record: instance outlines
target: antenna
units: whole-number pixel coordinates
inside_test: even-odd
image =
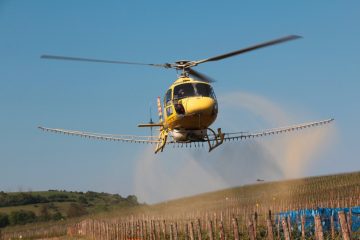
[[[150,119],[149,124],[153,124],[154,123],[152,119],[152,108],[150,103],[149,111]],[[150,128],[151,136],[153,136],[153,130],[152,132],[153,128],[152,125]]]

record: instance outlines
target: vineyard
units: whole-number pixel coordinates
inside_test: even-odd
[[[158,240],[165,239],[174,240],[187,239],[191,240],[198,239],[221,240],[236,239],[360,239],[360,172],[275,182],[261,183],[233,188],[165,202],[153,205],[137,207],[79,219],[75,222],[43,227],[30,225],[15,229],[7,228],[1,233],[2,239],[35,238],[67,235],[69,237],[75,237],[79,239],[130,239],[135,240],[139,239]]]

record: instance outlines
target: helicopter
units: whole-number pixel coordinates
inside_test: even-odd
[[[284,37],[261,43],[234,51],[208,58],[195,61],[185,60],[180,60],[173,63],[158,64],[107,60],[51,55],[42,55],[41,58],[55,60],[83,61],[97,63],[126,64],[148,66],[169,69],[174,69],[181,72],[180,76],[173,82],[166,92],[162,104],[159,96],[157,102],[159,121],[154,123],[151,118],[148,124],[139,124],[138,127],[158,128],[159,132],[159,136],[140,136],[128,135],[106,134],[44,127],[40,126],[38,128],[45,131],[101,140],[155,144],[155,154],[163,151],[166,145],[175,145],[183,147],[200,147],[207,143],[209,153],[226,141],[235,141],[288,132],[326,124],[333,122],[334,118],[272,129],[268,129],[252,133],[246,132],[237,132],[223,133],[220,127],[216,131],[210,127],[216,120],[218,112],[218,102],[213,88],[211,84],[214,82],[211,78],[193,69],[197,65],[209,62],[217,61],[262,48],[301,38],[301,36],[295,35],[289,35]]]

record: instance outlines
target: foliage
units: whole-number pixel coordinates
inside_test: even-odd
[[[10,224],[13,225],[23,224],[35,222],[36,221],[36,217],[35,213],[31,211],[19,210],[20,211],[15,211],[11,212],[9,219],[10,220]]]
[[[59,194],[55,194],[48,196],[48,200],[51,202],[61,202],[70,201],[68,200],[72,201],[66,193],[57,193]]]
[[[86,197],[85,196],[81,196],[78,198],[78,202],[82,204],[88,204],[88,201]]]
[[[45,203],[50,201],[47,198],[40,195],[34,195],[30,193],[22,193],[12,194],[8,194],[4,192],[0,192],[0,207],[11,206],[16,206],[30,204]]]
[[[138,205],[138,201],[136,196],[134,195],[129,195],[126,199],[129,204],[133,206],[134,206]]]
[[[64,216],[59,212],[57,212],[51,216],[51,219],[55,221],[58,221],[64,219]]]
[[[80,192],[51,190],[44,192],[10,193],[0,192],[0,227],[4,227],[10,225],[15,225],[36,222],[58,221],[68,218],[78,217],[90,213],[109,211],[115,208],[125,208],[139,205],[136,196],[129,196],[125,198],[117,194],[100,193],[89,191],[84,193]]]
[[[9,225],[10,221],[9,223],[9,218],[8,214],[2,213],[0,213],[0,228],[5,227],[8,225]]]
[[[71,192],[63,191],[50,190],[46,192],[30,193],[10,193],[0,192],[0,207],[6,207],[28,205],[35,205],[43,203],[47,203],[51,204],[61,202],[76,202],[80,204],[91,205],[95,205],[98,203],[108,204],[113,205],[117,204],[124,203],[129,206],[135,206],[139,204],[135,195],[129,195],[128,197],[124,198],[117,194],[100,193],[89,191],[85,193],[81,192]]]

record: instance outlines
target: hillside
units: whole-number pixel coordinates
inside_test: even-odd
[[[152,209],[163,212],[174,211],[189,211],[194,210],[198,211],[202,209],[207,210],[212,209],[214,210],[223,208],[225,206],[241,207],[258,208],[279,210],[291,206],[294,208],[308,208],[318,206],[328,206],[335,207],[338,205],[344,205],[344,201],[348,201],[350,205],[360,205],[360,172],[356,172],[328,175],[286,180],[282,181],[264,182],[236,187],[213,192],[205,193],[189,197],[171,200],[164,202],[152,205]]]
[[[124,208],[134,207],[139,205],[136,197],[131,195],[125,198],[124,198],[117,194],[99,193],[89,191],[87,192],[69,192],[65,191],[49,190],[50,191],[34,192],[12,192],[10,193],[0,192],[0,227],[4,227],[10,225],[16,225],[37,222],[44,222],[52,220],[57,221],[82,216],[89,214],[95,214],[101,212]]]

